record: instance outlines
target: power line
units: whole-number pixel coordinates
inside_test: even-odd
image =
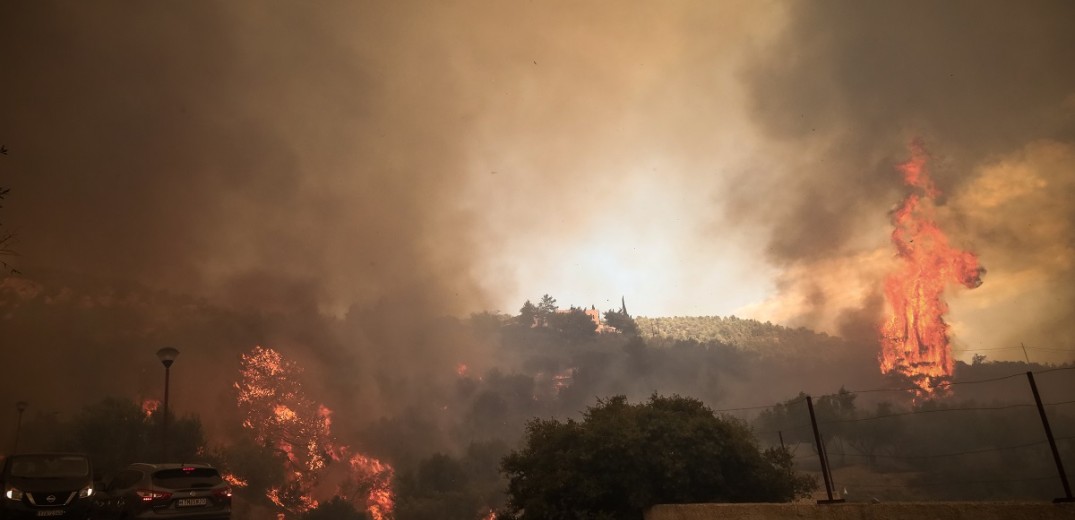
[[[938,383],[936,387],[948,387],[963,384],[974,384],[992,382],[1023,376],[1025,376],[1025,372],[1020,372],[1003,376],[978,380],[952,381],[946,381]],[[920,391],[921,387],[905,387],[901,388],[880,388],[860,390],[845,390],[846,393],[853,394],[859,394],[881,392]],[[1053,368],[1039,371],[1032,371],[1036,375],[1058,371],[1075,370],[1075,366]],[[818,397],[827,397],[840,395],[840,392],[825,394]]]
[[[873,455],[859,454],[840,454],[840,456],[849,457],[882,458],[890,459],[909,460],[923,459],[958,456],[1026,448],[1047,444],[1047,441],[1037,441],[1035,442],[1017,445],[969,450],[958,452],[923,455],[897,455],[877,454]],[[1070,436],[1055,439],[1065,441],[1075,439],[1075,436]]]
[[[808,420],[804,419],[807,424],[800,426],[796,426],[792,427],[782,428],[778,430],[770,430],[760,431],[754,432],[755,436],[764,435],[770,435],[780,433],[787,433],[799,431],[809,431],[811,427]]]
[[[717,409],[711,409],[715,413],[719,413],[758,410],[775,408],[781,406],[788,407],[805,401],[805,395],[801,395],[790,400],[771,404]],[[950,381],[938,383],[937,387],[948,387],[963,384],[976,384],[993,382],[1025,376],[1025,372],[1021,372],[1002,376],[978,380],[958,381]],[[903,388],[880,388],[860,390],[843,390],[842,393],[854,395],[860,394],[882,392],[909,392],[922,390],[918,387],[905,387]],[[926,410],[881,416],[875,416],[875,418],[940,411],[960,411],[965,409],[948,409]],[[1048,369],[1032,372],[1036,375],[1044,374],[1058,371],[1075,370],[1075,366],[1067,366]],[[1003,407],[997,407],[967,408],[970,409],[998,409],[1014,407],[1031,406],[1028,404],[1023,404]],[[841,392],[821,394],[817,398],[841,396]],[[1069,404],[1073,401],[1066,401],[1054,403],[1045,403],[1049,405]],[[838,422],[849,422],[847,421],[830,421],[827,423]],[[857,420],[869,420],[868,419],[855,419]]]
[[[918,410],[882,415],[871,416],[858,418],[826,421],[819,421],[819,424],[830,424],[860,422],[884,418],[921,414],[960,411],[993,410],[997,410],[1026,407],[1032,407],[1036,405],[1029,403],[1016,404],[992,407],[972,407],[942,408]],[[1054,403],[1057,404],[1065,404],[1063,403]]]
[[[714,409],[713,412],[723,412],[742,411],[773,408],[779,406],[789,407],[794,404],[805,401],[805,395],[800,397],[797,397],[789,401],[767,405],[764,405],[745,407],[718,409]]]
[[[1009,347],[977,348],[952,349],[952,352],[982,352],[991,351],[1014,350],[1023,350],[1024,347],[1020,346],[1013,346]],[[1075,352],[1075,349],[1071,349],[1050,347],[1044,347],[1026,346],[1025,348],[1029,350],[1040,350],[1066,352]]]
[[[896,487],[906,489],[913,489],[940,486],[953,485],[982,484],[1008,483],[1031,482],[1057,480],[1057,476],[1044,476],[1042,477],[1033,477],[1017,479],[994,479],[988,480],[958,481],[942,480],[917,483],[915,486],[888,484],[855,484],[851,487],[858,488],[874,489],[879,488],[891,488]]]
[[[1036,376],[1037,375],[1058,371],[1071,370],[1075,370],[1075,366],[1068,366],[1066,367],[1060,367],[1033,372]]]

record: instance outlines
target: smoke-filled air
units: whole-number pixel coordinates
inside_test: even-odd
[[[104,478],[129,463],[183,456],[218,467],[232,495],[235,520],[527,518],[508,487],[509,462],[541,420],[579,419],[588,408],[686,395],[746,426],[759,446],[783,449],[793,470],[818,477],[814,498],[826,494],[801,397],[812,394],[830,422],[827,447],[836,481],[868,483],[842,492],[848,500],[1050,498],[1060,495],[1036,478],[1056,478],[1047,453],[1012,484],[984,489],[958,482],[1011,476],[998,461],[926,463],[946,451],[1006,449],[1037,441],[1042,428],[1033,407],[941,425],[916,421],[923,407],[982,410],[1033,405],[1025,374],[1033,371],[1070,466],[1075,426],[1075,317],[1075,5],[1068,1],[597,1],[49,2],[7,2],[0,12],[0,455],[31,450],[89,452]],[[165,346],[180,352],[166,369],[155,353]]]

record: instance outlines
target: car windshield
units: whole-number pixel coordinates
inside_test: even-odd
[[[90,471],[88,459],[82,456],[74,455],[48,455],[38,454],[36,455],[18,455],[12,457],[10,474],[14,477],[31,478],[58,478],[87,477]]]
[[[171,489],[180,489],[210,487],[216,486],[222,482],[222,478],[217,470],[212,468],[205,468],[186,467],[182,468],[159,470],[152,474],[152,481],[155,486]]]

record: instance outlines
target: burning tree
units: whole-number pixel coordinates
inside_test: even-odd
[[[898,166],[906,184],[913,189],[892,216],[894,228],[891,238],[901,262],[897,270],[886,277],[884,290],[890,313],[881,326],[881,352],[879,357],[882,373],[899,373],[912,379],[920,395],[929,395],[937,390],[939,382],[951,377],[954,366],[949,343],[948,326],[942,317],[949,311],[942,294],[949,283],[958,283],[970,288],[981,286],[984,270],[973,253],[953,248],[935,220],[934,200],[939,193],[929,176],[926,167],[927,155],[921,143],[916,141],[911,146],[911,159]]]
[[[391,466],[371,457],[352,452],[348,447],[337,444],[331,434],[331,410],[306,396],[299,379],[301,367],[285,359],[275,350],[258,346],[249,353],[241,356],[240,380],[233,385],[238,392],[238,404],[243,420],[243,426],[251,430],[257,443],[276,448],[286,456],[286,485],[268,489],[267,497],[278,506],[294,513],[306,512],[318,505],[313,492],[328,474],[328,467],[336,462],[348,461],[337,466],[345,469],[344,482],[337,486],[336,495],[353,502],[359,507],[368,509],[375,520],[390,518],[393,502],[390,484],[393,471]]]

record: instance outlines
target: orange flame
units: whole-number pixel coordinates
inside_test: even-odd
[[[349,461],[356,480],[364,483],[364,488],[368,488],[368,493],[366,499],[367,509],[374,520],[383,520],[390,518],[394,505],[394,500],[391,488],[391,484],[394,474],[393,468],[387,464],[377,459],[359,454],[355,454]]]
[[[144,414],[147,419],[151,417],[159,408],[161,404],[159,400],[147,398],[142,401],[142,410]]]
[[[222,475],[222,479],[234,488],[239,488],[246,487],[248,484],[247,480],[237,476],[234,473],[226,472]]]
[[[929,176],[926,167],[927,154],[918,141],[911,144],[911,159],[899,166],[906,184],[917,191],[908,194],[892,217],[894,228],[891,239],[902,261],[900,267],[886,278],[884,288],[890,314],[881,326],[881,352],[879,358],[881,371],[886,374],[895,372],[909,377],[917,387],[919,395],[928,395],[937,391],[937,384],[952,376],[954,365],[950,350],[948,327],[943,318],[949,309],[942,295],[948,283],[959,283],[969,288],[979,287],[984,270],[973,253],[953,248],[934,220],[934,199],[939,193]]]
[[[243,426],[253,431],[257,442],[273,446],[286,456],[286,482],[283,487],[268,489],[267,498],[282,509],[300,514],[317,507],[319,502],[313,498],[314,489],[327,477],[329,464],[345,459],[351,450],[337,444],[331,433],[331,409],[307,397],[298,378],[302,369],[271,349],[257,346],[250,353],[241,355],[240,381],[233,385],[238,392],[238,404],[243,416]],[[391,489],[392,467],[374,458],[356,454],[350,458],[350,478],[365,494],[354,493],[350,498],[356,507],[367,509],[375,520],[390,519],[394,503]]]

